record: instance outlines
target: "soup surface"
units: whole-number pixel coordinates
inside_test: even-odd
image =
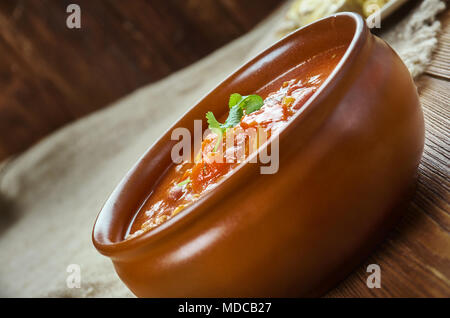
[[[288,124],[293,116],[320,87],[336,66],[345,52],[345,47],[338,47],[320,54],[299,65],[258,91],[265,99],[258,95],[241,96],[240,94],[234,94],[230,96],[228,117],[223,124],[217,121],[211,111],[206,114],[210,130],[202,142],[201,149],[194,160],[184,161],[179,164],[171,166],[137,212],[129,227],[125,238],[129,239],[155,228],[162,224],[198,200],[206,193],[210,191],[244,160],[281,129]]]

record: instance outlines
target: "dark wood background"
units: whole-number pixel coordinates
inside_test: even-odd
[[[0,160],[24,150],[44,136],[67,123],[108,105],[109,103],[141,86],[158,80],[190,64],[248,31],[280,4],[281,0],[106,0],[101,1],[85,0],[0,0]],[[67,29],[66,24],[66,8],[72,2],[81,6],[81,29]]]

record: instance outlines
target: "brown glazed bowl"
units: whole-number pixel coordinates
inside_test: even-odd
[[[424,121],[415,86],[408,71],[396,53],[382,40],[371,34],[360,16],[350,13],[342,13],[316,22],[287,36],[235,72],[193,107],[146,152],[116,188],[98,216],[93,232],[93,244],[103,254],[110,257],[119,276],[135,295],[143,297],[270,297],[319,296],[343,278],[364,259],[399,217],[414,189],[415,179],[424,144]],[[290,69],[318,53],[340,45],[349,47],[344,56],[329,78],[279,135],[280,168],[277,174],[261,175],[258,164],[245,164],[201,199],[159,227],[133,239],[123,240],[131,219],[171,162],[171,130],[178,127],[194,128],[194,119],[203,119],[206,112],[225,113],[229,94],[238,92],[244,95],[255,92]]]

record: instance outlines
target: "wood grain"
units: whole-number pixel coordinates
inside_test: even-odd
[[[379,248],[355,271],[337,287],[328,293],[326,297],[450,297],[450,212],[449,203],[450,121],[450,78],[449,74],[450,16],[448,12],[442,15],[443,30],[439,40],[439,47],[427,72],[417,82],[426,125],[426,137],[424,153],[419,169],[418,188],[405,216]],[[371,274],[366,271],[368,264],[379,264],[381,269],[381,289],[369,289],[366,284],[367,277]]]
[[[434,55],[433,62],[428,69],[427,72],[429,75],[441,77],[448,80],[450,79],[450,10],[448,10],[443,14],[442,21],[442,27],[443,29],[439,45]]]
[[[131,1],[115,0],[94,1],[90,0],[75,1],[81,8],[81,29],[67,29],[66,24],[66,6],[74,1],[64,0],[0,0],[0,112],[0,161],[10,155],[24,150],[44,136],[65,124],[103,107],[139,87],[157,80],[190,64],[249,30],[279,4],[280,0],[135,0]]]

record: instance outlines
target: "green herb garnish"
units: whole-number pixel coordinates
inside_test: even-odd
[[[188,178],[177,184],[176,186],[181,187],[186,185],[191,182],[190,177],[188,177]]]
[[[218,121],[217,120],[212,112],[207,112],[206,116],[209,127],[218,137],[217,142],[215,146],[213,152],[217,151],[226,129],[234,127],[239,124],[244,114],[250,114],[258,110],[263,106],[264,102],[262,98],[258,95],[243,96],[237,93],[230,95],[229,104],[230,109],[228,117],[223,124]]]
[[[229,107],[231,108],[237,104],[241,101],[242,97],[241,95],[237,93],[232,93],[234,94],[230,95],[229,103]]]
[[[246,114],[250,114],[258,110],[263,106],[264,102],[264,100],[258,95],[254,95],[242,96],[239,94],[235,93],[230,96],[229,104],[231,108],[232,107],[236,105],[237,105],[243,110],[244,110]]]

